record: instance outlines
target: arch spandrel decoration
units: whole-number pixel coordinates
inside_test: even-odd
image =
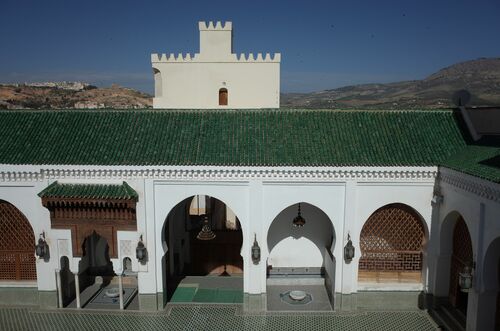
[[[371,215],[363,227],[360,237],[360,246],[362,255],[359,262],[359,269],[366,271],[420,271],[422,268],[422,254],[425,238],[425,231],[423,223],[418,215],[414,210],[407,206],[402,204],[390,204],[379,209]]]
[[[25,216],[13,205],[5,201],[0,200],[0,280],[36,280],[36,259],[34,253],[35,238],[31,226]]]

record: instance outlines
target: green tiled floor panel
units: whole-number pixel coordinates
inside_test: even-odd
[[[99,312],[59,310],[55,311],[43,310],[33,310],[25,308],[0,308],[0,330],[5,331],[45,330],[49,331],[88,330],[145,330],[149,331],[158,330],[260,330],[295,330],[299,331],[308,330],[403,330],[407,331],[418,330],[436,330],[436,326],[425,312],[417,311],[345,313],[317,313],[313,314],[287,313],[256,315],[237,315],[238,306],[198,305],[183,306],[179,305],[171,308],[170,315],[166,312],[151,313],[131,312]]]
[[[183,287],[179,286],[175,291],[172,297],[171,302],[176,303],[185,303],[189,302],[198,303],[243,303],[243,291],[236,289],[231,289],[217,288],[211,289],[191,287]]]
[[[197,289],[196,287],[178,287],[174,293],[171,299],[171,302],[192,302],[195,296]]]

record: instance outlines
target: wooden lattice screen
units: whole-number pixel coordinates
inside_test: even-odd
[[[423,225],[418,215],[410,208],[401,204],[392,204],[381,208],[371,215],[365,224],[361,232],[360,240],[361,256],[359,263],[359,269],[366,271],[418,271],[422,269],[422,253],[425,237]]]
[[[463,272],[464,268],[467,266],[472,267],[473,255],[472,244],[469,232],[466,223],[461,216],[456,222],[453,233],[453,245],[450,276],[449,298],[453,306],[466,305],[466,302],[459,302],[461,297],[465,297],[465,295],[461,295],[459,285],[458,286],[459,273]]]
[[[26,218],[16,207],[9,203],[0,200],[0,280],[36,280],[36,262],[34,253],[35,241],[34,234],[30,225]]]

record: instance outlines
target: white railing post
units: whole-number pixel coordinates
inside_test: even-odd
[[[56,282],[58,298],[58,308],[63,308],[62,295],[61,278],[60,273],[60,269],[56,269],[55,271],[56,275]]]
[[[74,273],[75,278],[75,282],[76,298],[76,304],[78,309],[81,308],[80,301],[80,290],[79,281],[79,277],[78,273]]]
[[[122,279],[122,275],[118,275],[119,289],[119,298],[120,310],[122,310],[124,309],[123,294],[123,288]]]

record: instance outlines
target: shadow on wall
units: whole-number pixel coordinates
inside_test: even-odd
[[[326,246],[330,251],[335,243],[335,235],[332,223],[328,216],[321,210],[313,205],[302,202],[301,207],[302,216],[306,222],[304,226],[300,227],[295,227],[292,222],[297,215],[298,211],[298,203],[284,209],[273,221],[269,229],[267,237],[267,243],[269,252],[268,264],[274,267],[324,267],[325,248]]]
[[[61,267],[60,272],[61,282],[62,306],[65,307],[70,303],[76,298],[75,283],[75,278],[73,272],[71,272],[70,267],[69,258],[66,256],[62,256],[60,260],[60,265]]]

